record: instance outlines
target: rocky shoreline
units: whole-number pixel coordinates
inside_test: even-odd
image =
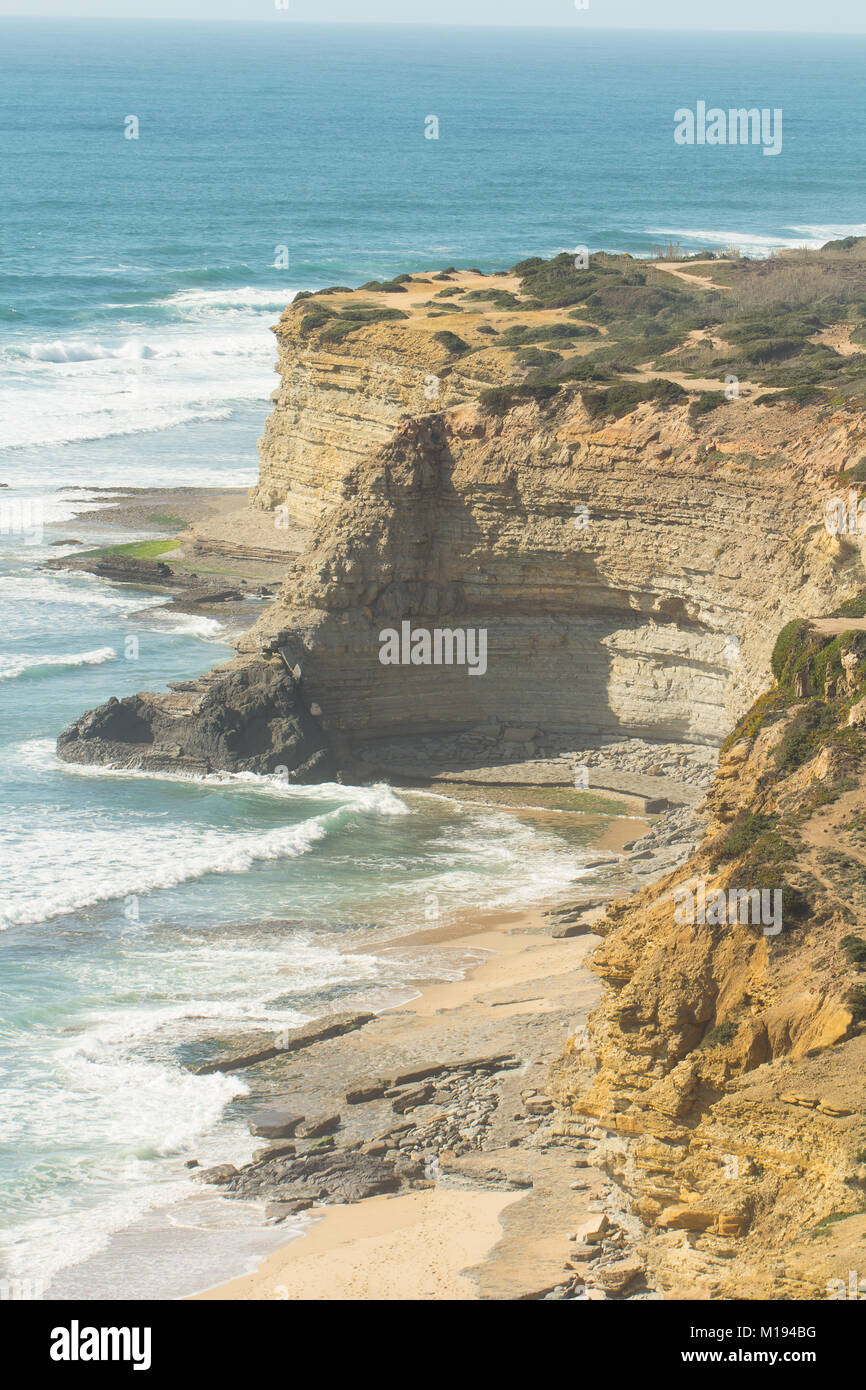
[[[568,1039],[580,1031],[599,988],[583,962],[600,939],[591,931],[606,902],[657,875],[660,865],[685,852],[696,824],[693,814],[679,811],[660,819],[625,855],[602,855],[567,904],[477,918],[471,934],[448,938],[445,949],[465,948],[486,954],[459,986],[427,985],[418,999],[381,1013],[359,1012],[330,1015],[275,1038],[246,1037],[213,1041],[219,1051],[196,1069],[241,1074],[251,1093],[242,1104],[252,1134],[263,1141],[250,1162],[238,1168],[227,1164],[192,1173],[228,1198],[261,1203],[268,1224],[286,1224],[293,1229],[337,1206],[339,1210],[387,1196],[396,1200],[415,1193],[515,1194],[502,1213],[502,1237],[482,1264],[470,1272],[480,1298],[559,1300],[654,1297],[640,1254],[641,1225],[624,1192],[596,1165],[605,1136],[593,1123],[563,1117],[548,1093],[550,1071]],[[425,943],[423,933],[398,940],[401,950]]]
[[[252,1133],[264,1143],[242,1168],[222,1164],[194,1174],[227,1197],[263,1205],[268,1223],[293,1226],[332,1208],[412,1194],[455,1191],[516,1194],[503,1213],[502,1250],[472,1274],[480,1297],[549,1299],[652,1298],[639,1255],[640,1226],[622,1190],[596,1165],[604,1132],[589,1123],[564,1119],[547,1092],[549,1071],[598,994],[598,984],[581,963],[599,939],[590,931],[610,900],[636,891],[689,856],[701,830],[695,807],[716,763],[712,747],[621,737],[552,738],[511,740],[502,726],[475,735],[387,741],[346,770],[367,781],[397,768],[397,781],[481,799],[496,794],[508,804],[532,804],[530,792],[574,788],[574,763],[588,770],[575,800],[563,809],[579,810],[583,794],[603,789],[605,811],[664,812],[620,854],[603,853],[590,862],[592,872],[568,900],[545,913],[511,913],[507,930],[535,954],[542,941],[559,956],[539,978],[506,979],[485,995],[419,1017],[411,1005],[377,1014],[329,1015],[278,1039],[228,1038],[196,1070],[241,1073],[252,1094],[243,1104]],[[180,610],[253,621],[248,581],[206,580],[173,560],[102,553],[81,558],[58,557],[51,567],[83,569],[114,582],[165,590]],[[220,746],[205,749],[207,682],[178,682],[172,686],[170,731],[179,729],[178,710],[188,704],[199,757],[170,747],[167,768],[201,773],[240,756],[226,741],[227,680],[221,677],[213,727]],[[78,721],[63,737],[74,737],[76,758],[118,763],[117,748],[127,753],[142,696],[112,703]],[[287,701],[284,725],[268,716],[274,737],[303,736],[303,694],[278,661],[272,690],[243,682],[238,661],[230,670],[238,689],[238,728],[248,722],[250,700]],[[313,737],[308,775],[315,781],[333,772],[317,755]],[[128,523],[139,526],[148,501],[135,500]],[[159,737],[147,750],[148,766],[160,766]],[[558,1256],[539,1255],[539,1229]],[[467,941],[490,937],[482,918]],[[160,715],[147,708],[146,723],[158,732]],[[584,993],[587,1005],[575,1022],[575,1001]],[[497,961],[503,941],[483,947]],[[263,584],[256,595],[266,602],[271,594]]]

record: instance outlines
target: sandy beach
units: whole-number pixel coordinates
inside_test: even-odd
[[[559,939],[551,937],[553,919],[536,909],[478,915],[452,927],[414,933],[377,952],[434,950],[465,970],[461,979],[423,985],[418,996],[379,1014],[374,1022],[348,1036],[310,1047],[296,1073],[298,1092],[315,1090],[314,1060],[330,1075],[372,1077],[393,1057],[467,1056],[484,1046],[521,1056],[520,1067],[498,1078],[504,1095],[483,1146],[460,1156],[442,1152],[436,1181],[415,1189],[316,1209],[303,1216],[307,1228],[250,1273],[196,1296],[203,1299],[468,1300],[489,1297],[525,1298],[570,1276],[568,1236],[589,1214],[608,1189],[603,1173],[582,1165],[576,1174],[574,1153],[544,1132],[544,1087],[550,1066],[597,998],[599,987],[584,960],[599,938],[590,933]],[[422,1105],[403,1119],[426,1119],[430,1106]],[[353,1115],[377,1106],[354,1105]]]

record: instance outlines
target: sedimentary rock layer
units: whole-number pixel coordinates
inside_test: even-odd
[[[155,696],[137,711],[160,745],[228,767],[300,767],[314,751],[329,749],[339,764],[361,745],[439,732],[509,730],[531,750],[551,734],[615,734],[716,743],[766,684],[770,646],[783,621],[798,612],[822,612],[860,585],[860,542],[828,535],[821,522],[832,475],[858,455],[860,430],[855,416],[757,407],[746,396],[695,422],[685,402],[662,408],[648,401],[616,421],[590,417],[579,388],[493,414],[478,403],[479,388],[507,375],[507,353],[484,345],[480,325],[461,330],[479,349],[449,365],[449,352],[417,318],[361,326],[332,354],[300,331],[308,301],[287,309],[278,328],[282,381],[265,434],[256,504],[313,524],[308,547],[289,568],[279,599],[241,643],[242,662],[207,678],[204,707],[217,723],[220,698],[232,723],[235,672],[246,688],[271,691],[280,708],[256,704],[258,732],[252,742],[207,737],[203,753],[188,726],[178,726],[173,703]],[[471,676],[465,665],[381,665],[381,633],[407,620],[416,628],[485,631],[486,673]],[[95,742],[82,725],[61,740],[62,756],[124,758],[117,745],[127,742],[113,715],[115,736]],[[286,701],[301,712],[302,740],[284,723]],[[288,667],[300,667],[301,679],[277,697]]]

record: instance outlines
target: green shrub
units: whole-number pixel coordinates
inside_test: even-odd
[[[764,833],[773,829],[777,821],[776,814],[764,814],[740,810],[724,838],[715,849],[716,858],[727,859],[741,856],[754,845]]]
[[[844,617],[861,618],[866,617],[866,588],[857,595],[841,604],[831,616],[835,617]]]
[[[530,345],[515,349],[515,361],[522,366],[536,369],[550,367],[553,363],[562,361],[560,353],[541,349]]]
[[[321,305],[315,304],[300,320],[300,331],[303,336],[307,336],[312,332],[321,328],[332,319],[336,317],[334,310]]]
[[[453,355],[461,355],[469,350],[469,345],[461,338],[452,332],[443,330],[437,332],[432,335],[435,341],[441,344],[447,351]]]
[[[483,410],[490,415],[503,415],[515,405],[527,400],[542,402],[551,398],[559,389],[555,383],[539,383],[534,385],[528,384],[487,388],[480,393],[479,401]]]
[[[465,302],[491,302],[497,309],[509,309],[520,306],[520,301],[512,292],[490,287],[466,292],[463,296]]]
[[[787,403],[800,407],[815,404],[825,399],[824,392],[814,384],[805,384],[796,386],[788,387],[776,392],[764,394],[756,398],[755,404],[761,406],[776,406]]]
[[[340,317],[346,320],[350,320],[358,324],[365,324],[386,321],[405,319],[409,317],[407,313],[396,308],[363,303],[346,305],[340,312]]]
[[[703,391],[689,403],[689,418],[694,419],[715,410],[725,403],[726,398],[723,391]]]
[[[703,1045],[716,1046],[728,1045],[735,1038],[737,1030],[734,1024],[729,1021],[725,1021],[712,1028],[705,1037]]]
[[[369,281],[359,287],[363,290],[384,293],[407,293],[406,287],[401,281],[410,279],[411,277],[407,275],[397,277],[393,280],[384,282],[375,280]]]
[[[661,406],[671,405],[684,397],[686,393],[680,385],[662,378],[658,378],[645,382],[619,382],[602,390],[585,392],[583,396],[584,407],[592,418],[607,416],[619,418],[635,409],[641,402],[652,401]]]
[[[846,1005],[851,1010],[854,1023],[863,1022],[866,1018],[866,987],[862,986],[858,986],[851,990],[846,999]]]
[[[835,723],[834,713],[824,701],[815,699],[800,709],[774,751],[775,765],[780,772],[787,773],[794,771],[810,759],[821,745],[822,737]]]
[[[841,945],[847,956],[850,963],[860,965],[866,962],[866,940],[854,934],[849,934],[841,941]]]

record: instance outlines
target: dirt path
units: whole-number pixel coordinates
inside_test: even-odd
[[[730,286],[720,284],[707,276],[693,274],[680,268],[677,264],[661,261],[652,261],[653,267],[673,275],[686,283],[699,285],[706,288],[719,291],[730,290]],[[717,266],[726,262],[712,261],[696,261],[689,263],[696,266]]]

